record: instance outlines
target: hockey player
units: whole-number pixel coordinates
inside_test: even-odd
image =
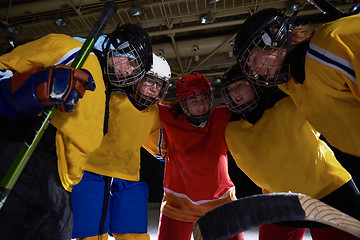
[[[201,73],[194,73],[190,75],[181,77],[178,81],[176,87],[176,94],[178,102],[174,103],[164,102],[159,102],[160,118],[163,128],[157,133],[151,136],[144,147],[154,155],[165,155],[164,196],[161,211],[158,240],[190,240],[195,221],[202,215],[212,209],[222,204],[236,199],[234,186],[228,174],[227,163],[227,147],[224,137],[224,131],[232,113],[225,106],[219,107],[214,107],[212,90],[209,81]],[[230,239],[244,239],[243,233]]]
[[[264,193],[278,193],[286,192],[301,193],[320,200],[360,220],[360,194],[349,174],[336,159],[332,151],[324,142],[319,139],[319,134],[296,108],[290,97],[283,93],[276,87],[260,87],[248,81],[243,75],[239,66],[235,65],[226,72],[222,79],[221,95],[230,110],[239,116],[238,120],[229,122],[225,132],[225,138],[231,152],[239,168],[253,181],[262,188]],[[284,224],[267,224],[259,227],[259,240],[302,240],[306,230],[304,223],[286,223]],[[316,227],[310,229],[312,239],[316,240],[359,239],[354,236],[334,228],[314,225]]]
[[[101,146],[89,155],[85,168],[84,176],[80,183],[75,186],[72,192],[72,203],[74,214],[74,223],[73,238],[90,239],[107,239],[110,231],[116,240],[127,239],[151,239],[147,233],[147,218],[148,187],[146,183],[139,182],[140,160],[140,149],[149,134],[160,128],[159,112],[156,103],[165,97],[170,83],[171,72],[170,67],[165,59],[153,54],[153,65],[143,79],[125,88],[120,88],[121,84],[114,84],[110,78],[107,83],[111,93],[108,103],[109,108],[108,130],[102,141]]]
[[[75,112],[65,113],[57,111],[48,128],[0,212],[0,239],[71,239],[72,229],[72,212],[70,198],[72,187],[80,181],[87,155],[99,147],[103,136],[103,132],[105,109],[105,88],[102,74],[109,75],[119,81],[139,81],[150,68],[152,60],[152,53],[151,44],[145,31],[136,25],[121,25],[111,35],[98,38],[102,43],[98,51],[109,64],[107,69],[102,69],[97,58],[94,54],[90,54],[83,66],[92,75],[97,89],[93,92],[87,92],[75,107],[77,92],[80,97],[84,91],[80,86],[70,92],[70,97],[63,97],[64,101],[55,99],[62,96],[58,91],[65,82],[79,83],[78,78],[89,90],[91,86],[86,86],[86,78],[77,76],[81,72],[59,64],[71,64],[83,43],[69,36],[58,34],[51,34],[18,47],[11,52],[0,57],[0,65],[3,76],[1,83],[7,78],[11,83],[12,97],[14,102],[16,117],[21,118],[36,114],[40,110],[42,105],[48,106],[55,103],[66,111],[75,108]],[[1,121],[0,141],[0,177],[2,178],[21,147],[25,137],[33,126],[34,118],[24,121],[16,121],[3,117]],[[142,41],[134,39],[132,30],[144,32]],[[16,98],[22,94],[23,103]],[[6,114],[12,118],[15,114]],[[38,101],[37,107],[31,108]]]
[[[266,86],[277,85],[292,98],[296,106],[305,116],[308,120],[326,139],[331,145],[349,154],[360,156],[360,115],[359,88],[358,79],[360,75],[360,66],[359,62],[360,50],[358,46],[360,35],[360,14],[344,17],[332,22],[323,25],[316,30],[310,40],[299,44],[296,48],[291,48],[291,40],[294,23],[294,17],[287,17],[281,11],[274,9],[265,9],[253,15],[241,25],[235,40],[234,53],[243,72],[252,82]]]

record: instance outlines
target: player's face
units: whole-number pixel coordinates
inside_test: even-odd
[[[250,67],[252,76],[253,75],[267,76],[269,78],[273,78],[277,72],[281,69],[283,63],[286,55],[286,49],[281,48],[277,49],[271,48],[265,48],[261,49],[257,47],[254,47],[250,54],[249,58],[247,59],[246,64]]]
[[[139,85],[139,91],[144,95],[153,98],[157,98],[159,95],[163,85],[163,81],[159,79],[149,76],[146,75],[140,82]]]
[[[116,56],[108,58],[108,65],[114,68],[115,73],[118,78],[121,78],[129,76],[133,74],[136,70],[138,66],[138,65],[135,59],[130,57],[119,56]]]
[[[254,99],[256,95],[254,90],[252,86],[249,82],[242,80],[239,81],[234,83],[230,85],[229,84],[228,91],[230,96],[233,101],[239,105],[239,106],[248,102],[249,102]]]
[[[188,112],[193,116],[200,116],[204,115],[209,111],[210,107],[210,99],[208,95],[206,94],[199,94],[194,96],[186,97],[184,100],[184,104],[186,107]]]

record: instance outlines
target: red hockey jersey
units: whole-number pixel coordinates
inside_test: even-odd
[[[228,174],[227,153],[228,150],[224,135],[225,128],[231,116],[231,112],[224,106],[216,107],[212,112],[208,121],[199,126],[195,126],[190,123],[183,113],[177,118],[174,117],[174,110],[170,104],[163,102],[159,104],[160,118],[164,130],[163,134],[159,134],[160,138],[152,136],[151,144],[144,147],[155,155],[160,153],[160,149],[154,151],[154,146],[161,146],[166,149],[166,158],[164,184],[164,197],[162,209],[163,213],[169,217],[178,220],[192,222],[203,214],[217,206],[235,199],[235,195],[234,186]]]

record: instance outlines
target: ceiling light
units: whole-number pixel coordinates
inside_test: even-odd
[[[17,34],[21,32],[20,31],[18,27],[14,26],[8,26],[6,27],[5,28],[6,32],[13,34]]]
[[[210,4],[219,2],[221,0],[209,0],[209,2]]]
[[[55,24],[59,26],[59,27],[63,27],[67,26],[68,23],[67,22],[64,18],[58,18],[54,20]]]
[[[192,47],[192,51],[195,52],[196,52],[200,49],[199,48],[197,45],[193,45]]]
[[[137,16],[145,14],[144,13],[144,11],[141,7],[135,6],[130,9],[130,14],[133,16]]]
[[[210,15],[203,15],[205,16],[201,16],[199,19],[200,23],[202,24],[206,24],[211,23],[211,19]]]
[[[214,81],[214,83],[221,83],[221,79],[219,78],[215,78]]]
[[[19,43],[15,40],[11,38],[7,39],[7,41],[14,49],[18,44]]]
[[[158,49],[157,52],[159,56],[163,56],[164,55],[164,51],[162,49]]]
[[[300,5],[301,4],[294,2],[291,3],[286,6],[285,12],[288,13],[290,13],[295,12],[299,9]]]
[[[360,3],[358,3],[356,4],[350,8],[350,11],[349,9],[348,14],[352,15],[357,14],[359,14],[360,12]]]

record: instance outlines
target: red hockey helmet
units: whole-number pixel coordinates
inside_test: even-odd
[[[176,87],[176,95],[179,102],[185,114],[191,119],[196,122],[202,122],[207,120],[213,108],[213,94],[211,89],[211,85],[204,75],[194,72],[193,74],[181,77],[177,82]],[[207,96],[210,101],[209,111],[205,114],[200,116],[195,116],[190,114],[185,103],[184,99],[194,96],[201,95],[201,94]]]
[[[184,98],[189,96],[211,91],[211,85],[204,75],[197,73],[194,72],[193,74],[181,77],[177,82],[176,87],[176,95],[179,102],[181,102]]]

